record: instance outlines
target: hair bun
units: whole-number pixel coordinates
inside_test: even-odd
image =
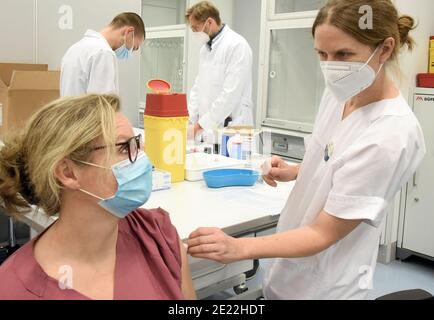
[[[27,171],[25,161],[21,153],[19,153],[17,157],[17,163],[18,169],[20,176],[21,188],[20,193],[27,202],[32,205],[38,205],[39,201],[39,200],[36,194],[33,184],[32,184]]]
[[[400,36],[401,46],[407,45],[407,46],[410,50],[413,49],[415,43],[413,39],[409,34],[411,30],[415,29],[415,20],[411,17],[407,15],[404,15],[398,18],[398,27]]]

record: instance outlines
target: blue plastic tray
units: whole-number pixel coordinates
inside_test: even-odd
[[[204,179],[206,183],[209,188],[220,188],[234,186],[253,186],[257,181],[259,176],[258,172],[252,170],[242,169],[220,169],[218,170],[213,170],[207,171],[203,173]]]

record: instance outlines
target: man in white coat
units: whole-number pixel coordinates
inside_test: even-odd
[[[252,51],[247,41],[241,36],[222,23],[218,9],[208,1],[203,1],[193,6],[187,11],[186,18],[193,32],[193,36],[203,44],[200,53],[199,72],[189,96],[189,105],[190,121],[194,127],[194,136],[205,133],[205,141],[207,136],[217,129],[229,125],[253,125],[252,100]]]
[[[76,96],[89,93],[96,93],[100,94],[109,93],[119,94],[118,73],[118,59],[125,60],[131,57],[133,51],[137,51],[145,39],[145,27],[143,21],[140,16],[134,13],[126,12],[116,16],[109,25],[99,32],[91,30],[86,31],[84,38],[69,48],[62,60],[61,67],[61,78],[60,89],[62,97],[69,96]]]

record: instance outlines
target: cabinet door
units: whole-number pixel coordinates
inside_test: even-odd
[[[30,63],[34,63],[34,39],[35,41],[34,26],[35,22],[34,17],[34,0],[0,0],[0,41],[1,45],[0,54],[0,62]]]
[[[185,24],[186,0],[142,0],[142,17],[146,22],[146,27],[159,27],[173,25]]]
[[[324,0],[275,0],[275,14],[280,14],[296,12],[301,12],[313,10],[318,10],[327,2]]]
[[[178,37],[147,39],[143,47],[141,65],[141,83],[146,84],[149,80],[159,78],[168,81],[172,86],[172,92],[184,92],[184,45],[185,37]],[[144,102],[146,99],[146,95],[149,91],[144,84],[141,89],[141,97]]]
[[[311,27],[307,28],[295,28],[272,30],[270,32],[269,70],[268,79],[268,96],[266,118],[265,123],[279,126],[279,123],[286,122],[287,125],[292,125],[288,129],[310,132],[313,126],[318,107],[324,90],[324,81],[319,64],[319,60],[314,50],[314,45],[311,33]]]
[[[404,225],[403,244],[404,248],[429,256],[434,257],[434,200],[433,193],[434,171],[434,127],[431,120],[434,119],[434,95],[415,95],[414,110],[420,122],[423,129],[426,141],[427,153],[413,180],[409,182]],[[427,101],[430,96],[432,101]]]

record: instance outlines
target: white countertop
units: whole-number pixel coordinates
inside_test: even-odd
[[[149,209],[160,207],[169,212],[172,222],[176,227],[181,238],[187,238],[190,233],[199,227],[212,227],[225,228],[268,216],[280,214],[294,185],[294,182],[279,184],[278,188],[273,188],[263,183],[258,183],[252,187],[233,187],[218,189],[209,189],[203,180],[198,182],[184,182],[172,185],[171,189],[153,193],[149,201],[144,207]]]

